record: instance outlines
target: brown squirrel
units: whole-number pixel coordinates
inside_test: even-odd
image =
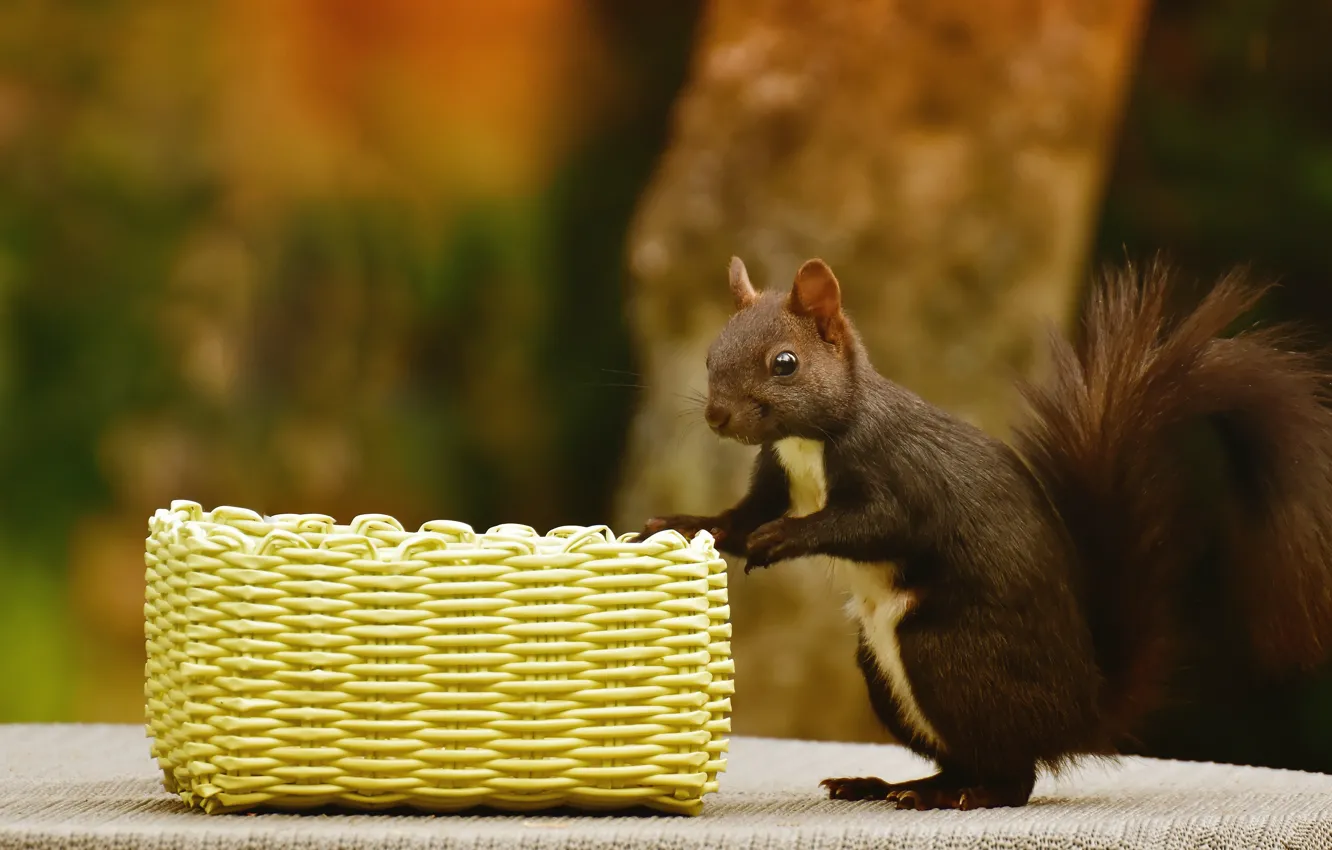
[[[799,556],[829,556],[850,594],[849,611],[859,625],[858,661],[876,714],[896,739],[938,764],[935,776],[897,784],[870,777],[823,781],[833,799],[891,801],[901,808],[970,808],[1026,805],[1040,768],[1054,770],[1078,757],[1114,755],[1161,700],[1169,674],[1181,576],[1201,564],[1211,566],[1247,629],[1246,642],[1260,668],[1282,674],[1321,664],[1332,642],[1332,415],[1325,406],[1327,382],[1311,355],[1292,350],[1284,327],[1223,335],[1263,294],[1236,275],[1223,279],[1191,313],[1171,319],[1164,272],[1111,274],[1091,297],[1077,344],[1054,338],[1052,377],[1039,385],[1023,385],[1029,415],[1017,425],[1014,449],[876,373],[842,304],[838,280],[820,259],[803,264],[788,295],[756,292],[740,259],[733,258],[729,275],[736,311],[709,350],[707,423],[718,435],[760,447],[746,496],[718,517],[672,516],[648,520],[643,533],[709,530],[722,552],[747,558],[745,572]],[[1222,465],[1199,462],[1195,449],[1209,439]]]

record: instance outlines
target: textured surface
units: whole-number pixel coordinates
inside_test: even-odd
[[[512,810],[535,810],[561,804],[600,809],[641,806],[696,815],[724,767],[732,684],[725,566],[705,533],[689,541],[672,531],[634,542],[614,538],[606,528],[560,528],[543,537],[524,526],[503,526],[480,535],[461,523],[436,522],[409,533],[390,516],[361,516],[345,527],[317,514],[266,517],[236,507],[203,512],[198,504],[182,501],[153,515],[146,545],[146,720],[168,789],[210,812],[254,807],[304,808],[332,804],[371,809],[401,806],[454,811],[482,804]]]
[[[1076,850],[1169,848],[1325,850],[1332,846],[1332,777],[1222,766],[1129,760],[1117,768],[1091,767],[1057,781],[1042,780],[1033,803],[1024,809],[963,812],[900,812],[877,805],[827,802],[816,785],[825,776],[877,773],[891,779],[911,778],[923,766],[903,750],[889,746],[793,742],[741,738],[733,740],[730,767],[701,816],[517,815],[498,816],[383,814],[337,815],[207,815],[191,809],[163,790],[141,729],[128,726],[0,726],[0,847],[63,848],[112,846],[124,850],[179,848],[502,848],[524,846],[581,850],[648,848],[834,848]]]

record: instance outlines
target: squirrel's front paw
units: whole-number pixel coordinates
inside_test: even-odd
[[[640,533],[640,538],[646,538],[663,530],[675,530],[691,541],[698,532],[706,530],[713,536],[715,543],[719,545],[725,537],[725,531],[719,518],[688,515],[675,515],[649,519]]]
[[[799,556],[801,553],[792,537],[792,521],[788,518],[782,518],[763,525],[750,534],[746,542],[746,574],[755,568],[767,567],[777,562]]]

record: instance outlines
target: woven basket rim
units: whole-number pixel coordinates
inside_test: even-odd
[[[410,532],[393,515],[378,513],[358,514],[347,524],[321,513],[286,513],[265,515],[250,509],[223,504],[206,511],[198,501],[177,499],[167,508],[158,508],[150,519],[150,526],[159,523],[183,536],[203,535],[226,550],[262,553],[290,547],[331,550],[368,547],[380,559],[409,558],[411,552],[460,547],[546,555],[576,552],[588,546],[611,547],[624,554],[660,554],[672,551],[685,551],[705,561],[720,558],[713,535],[702,529],[691,539],[670,528],[644,538],[637,532],[615,533],[609,525],[562,525],[543,533],[521,523],[502,523],[479,533],[468,523],[450,520],[430,520]]]

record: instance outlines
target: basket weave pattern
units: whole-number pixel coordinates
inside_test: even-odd
[[[570,804],[587,810],[641,806],[696,815],[725,765],[733,670],[725,566],[705,533],[690,541],[671,531],[640,541],[613,537],[605,527],[556,529],[543,537],[525,526],[502,526],[480,535],[461,523],[435,522],[410,533],[388,515],[361,516],[345,527],[322,515],[263,516],[234,507],[204,512],[197,503],[181,501],[153,514],[146,546],[146,724],[168,790],[209,813],[258,808],[297,809],[331,804],[362,809],[400,807],[450,812],[480,805],[520,811]]]

